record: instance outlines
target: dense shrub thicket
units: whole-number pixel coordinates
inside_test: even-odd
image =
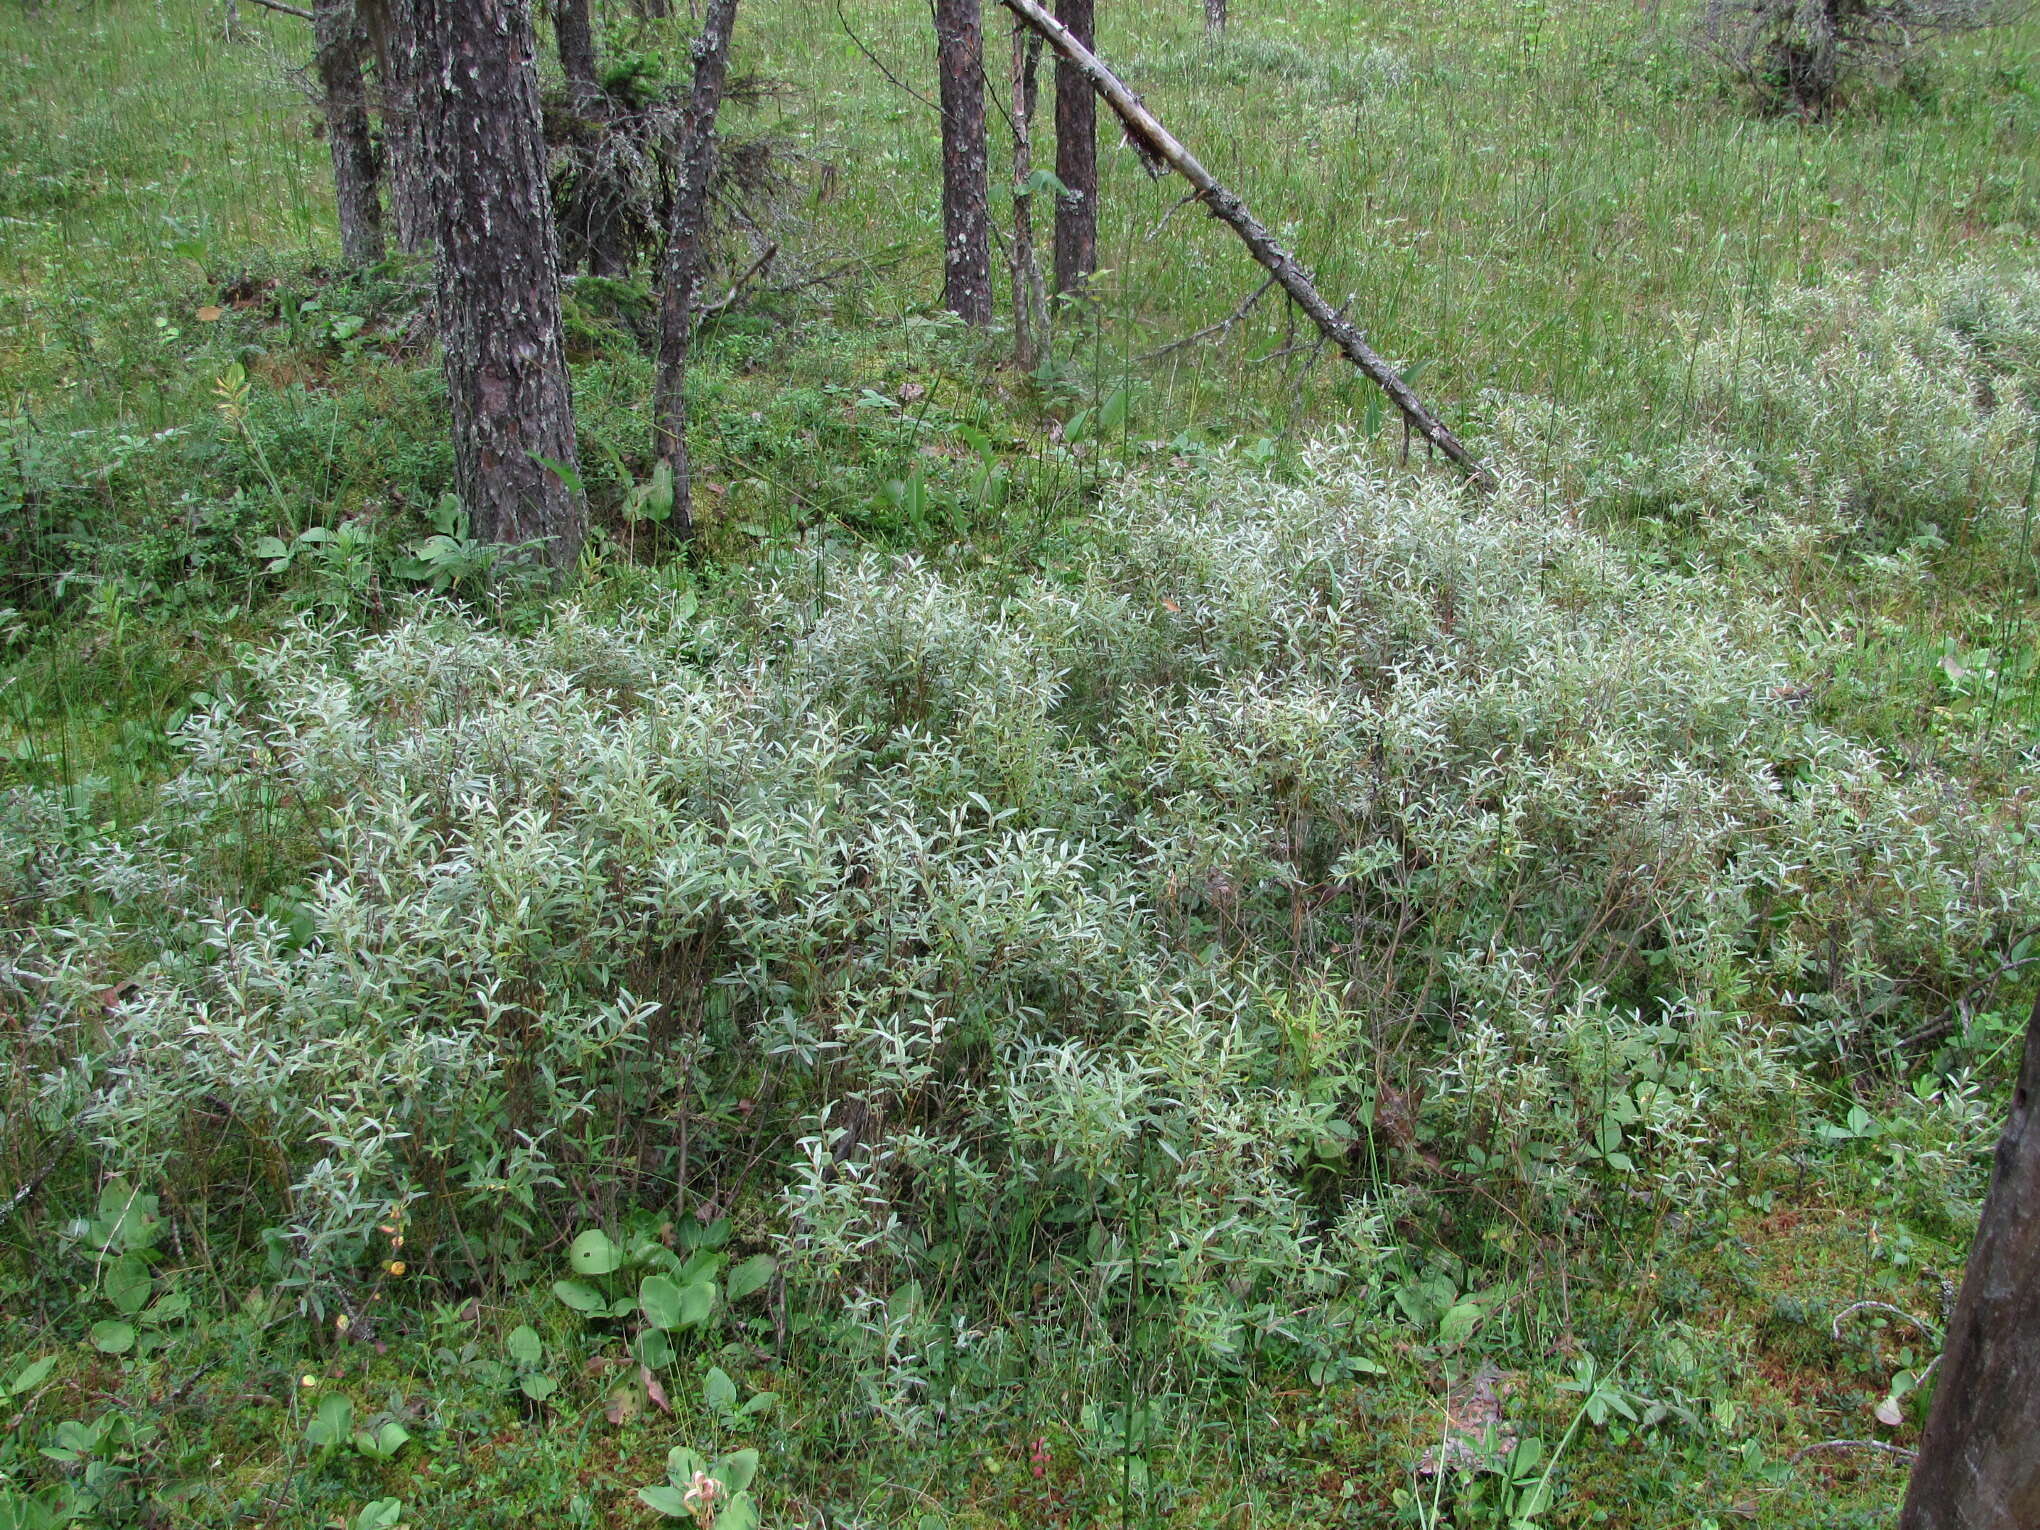
[[[1807,642],[1780,611],[1707,573],[1670,573],[1549,508],[1543,485],[1512,475],[1489,501],[1375,475],[1334,439],[1282,483],[1218,462],[1186,482],[1135,484],[1109,508],[1083,567],[998,588],[906,558],[789,551],[710,611],[683,597],[603,618],[571,607],[522,637],[429,602],[379,636],[301,621],[187,725],[188,766],[140,832],[101,833],[85,796],[13,791],[0,808],[0,894],[11,927],[0,995],[22,1040],[9,1119],[23,1161],[67,1132],[133,1182],[175,1186],[317,1308],[345,1305],[391,1207],[404,1207],[420,1269],[459,1286],[520,1262],[557,1228],[686,1194],[736,1212],[804,1290],[882,1304],[929,1263],[996,1270],[1025,1228],[1049,1258],[1081,1258],[1085,1282],[1035,1290],[1048,1305],[1109,1296],[1138,1258],[1188,1341],[1221,1356],[1291,1328],[1296,1311],[1359,1296],[1442,1177],[1475,1175],[1510,1216],[1556,1234],[1647,1185],[1697,1205],[1734,1180],[1750,1124],[1828,1078],[1876,1079],[1908,1037],[1989,1004],[2014,944],[2040,920],[2030,768],[1992,800],[1817,722],[1794,670]],[[1927,1214],[1970,1193],[1987,1110],[1959,1055],[1888,1145]],[[928,1394],[903,1384],[887,1406],[909,1424]],[[282,890],[259,909],[242,906],[251,875]]]

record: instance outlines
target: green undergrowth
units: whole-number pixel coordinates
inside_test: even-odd
[[[1797,682],[1831,639],[1715,571],[1671,569],[1545,507],[1541,481],[1511,473],[1488,500],[1368,468],[1332,439],[1278,482],[1225,458],[1115,494],[1082,558],[1046,576],[981,575],[849,547],[786,548],[724,587],[594,612],[562,605],[522,636],[430,600],[374,635],[314,613],[242,659],[178,734],[186,765],[132,829],[109,833],[76,791],[8,798],[9,1009],[19,1018],[11,1159],[58,1166],[15,1236],[73,1244],[74,1287],[36,1286],[44,1343],[89,1338],[136,1388],[179,1364],[184,1306],[253,1312],[288,1411],[335,1391],[419,1441],[408,1473],[247,1444],[247,1471],[315,1499],[370,1475],[420,1512],[503,1459],[501,1390],[541,1367],[502,1358],[521,1316],[553,1384],[523,1403],[534,1421],[590,1434],[588,1504],[624,1488],[632,1431],[764,1450],[760,1502],[789,1516],[866,1478],[870,1451],[902,1463],[879,1522],[983,1522],[1011,1470],[1020,1514],[1207,1524],[1245,1480],[1275,1523],[1420,1514],[1430,1388],[1506,1381],[1514,1475],[1435,1486],[1464,1522],[1564,1495],[1575,1519],[1644,1470],[1713,1496],[1811,1490],[1786,1454],[1814,1425],[1806,1391],[1868,1407],[1906,1362],[1891,1345],[1815,1332],[1865,1292],[1922,1312],[1972,1217],[2036,904],[2025,768],[1985,789],[1823,723]],[[769,1257],[773,1281],[644,1353],[652,1276],[708,1235],[672,1221],[676,1197],[706,1210],[733,1257]],[[106,1492],[161,1496],[217,1424],[206,1406],[164,1405],[154,1437],[116,1452]],[[123,1196],[160,1196],[183,1250],[61,1231],[87,1163]],[[1831,1272],[1766,1263],[1780,1213],[1864,1229]],[[698,1389],[709,1363],[777,1402],[708,1426],[656,1402]],[[569,1233],[607,1226],[623,1276],[550,1299]],[[192,1513],[268,1512],[209,1481]],[[98,1491],[77,1472],[31,1464],[45,1495]],[[517,1468],[545,1474],[553,1447],[516,1439]],[[433,1363],[466,1370],[420,1400]]]
[[[1444,24],[1368,0],[1235,1],[1229,37],[1205,41],[1195,5],[1106,10],[1104,51],[1498,470],[1494,494],[1470,494],[1270,300],[1197,343],[1259,280],[1227,236],[1105,139],[1101,275],[1033,372],[939,313],[933,115],[871,66],[926,83],[926,11],[903,0],[747,0],[730,122],[783,177],[758,214],[778,261],[704,327],[691,386],[701,543],[679,547],[652,493],[644,286],[576,279],[566,318],[593,535],[562,590],[520,583],[460,515],[419,265],[337,273],[297,19],[178,0],[50,0],[0,35],[0,1177],[0,1525],[645,1525],[696,1516],[781,1527],[1888,1524],[1903,1477],[1892,1457],[1830,1441],[1913,1444],[2034,986],[2040,340],[2031,22],[1981,32],[1863,84],[1827,123],[1758,119],[1687,50],[1675,8],[1478,3]],[[685,70],[686,23],[645,25],[604,6],[602,48],[657,80]]]

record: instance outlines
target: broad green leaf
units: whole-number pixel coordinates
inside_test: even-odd
[[[352,1431],[354,1416],[353,1403],[344,1394],[330,1393],[321,1397],[317,1405],[314,1418],[307,1426],[306,1435],[308,1442],[317,1448],[327,1448],[338,1445],[347,1440]]]
[[[666,1485],[638,1488],[637,1493],[640,1500],[659,1513],[674,1518],[692,1518],[680,1487]]]
[[[1130,408],[1130,395],[1126,387],[1120,387],[1107,397],[1099,409],[1098,422],[1101,430],[1115,430],[1126,421]]]
[[[557,1381],[551,1376],[539,1372],[532,1371],[523,1373],[518,1379],[521,1391],[530,1399],[537,1402],[543,1402],[557,1390]]]
[[[737,1492],[717,1516],[714,1522],[714,1530],[755,1530],[760,1522],[753,1500],[747,1492]]]
[[[394,1530],[402,1516],[402,1502],[397,1498],[389,1497],[371,1501],[359,1511],[352,1522],[350,1530]]]
[[[50,1355],[31,1362],[21,1370],[8,1385],[9,1396],[19,1396],[41,1384],[48,1377],[56,1362],[56,1355]]]
[[[171,1291],[162,1296],[140,1314],[141,1321],[146,1324],[159,1326],[179,1320],[189,1314],[190,1298],[182,1291]]]
[[[12,1492],[0,1492],[0,1530],[54,1530],[60,1522],[56,1514],[43,1503],[26,1495]]]
[[[611,1274],[623,1264],[623,1251],[602,1229],[588,1229],[575,1238],[569,1249],[570,1264],[576,1275],[597,1276]]]
[[[157,1213],[159,1197],[139,1193],[117,1178],[109,1182],[102,1190],[98,1205],[99,1223],[92,1231],[97,1242],[106,1250],[141,1251],[153,1247],[164,1227]]]
[[[681,1311],[682,1289],[674,1280],[664,1275],[654,1275],[646,1278],[639,1287],[639,1305],[646,1319],[656,1328],[669,1331],[681,1327]]]
[[[650,1369],[659,1370],[671,1364],[675,1353],[672,1343],[666,1332],[653,1327],[639,1334],[634,1347],[639,1362]]]
[[[708,1463],[703,1457],[688,1447],[680,1446],[669,1450],[666,1465],[668,1480],[677,1485],[686,1485],[696,1474],[708,1471]]]
[[[755,1478],[760,1462],[760,1453],[755,1449],[744,1449],[721,1457],[709,1473],[730,1489],[733,1494],[743,1492]]]
[[[513,1361],[522,1368],[534,1368],[540,1363],[543,1355],[543,1345],[535,1330],[528,1325],[520,1325],[509,1334],[506,1340],[506,1349]]]
[[[606,1308],[606,1299],[594,1288],[582,1282],[563,1280],[554,1283],[552,1289],[557,1298],[572,1309],[585,1314],[601,1313]]]
[[[131,1252],[123,1255],[108,1266],[105,1281],[106,1296],[122,1315],[133,1316],[147,1304],[152,1280],[146,1263],[140,1254]]]
[[[675,1278],[682,1285],[713,1280],[725,1261],[725,1255],[712,1249],[702,1248],[696,1250],[677,1271]]]
[[[713,1283],[697,1282],[680,1287],[680,1327],[697,1327],[707,1320],[715,1305],[716,1291]]]
[[[129,1323],[109,1320],[94,1323],[89,1331],[90,1342],[99,1350],[108,1354],[117,1355],[126,1353],[134,1347],[136,1340],[136,1329]]]
[[[738,1411],[738,1417],[751,1417],[761,1415],[768,1411],[777,1403],[777,1393],[769,1391],[755,1393]]]
[[[1440,1321],[1439,1336],[1442,1343],[1455,1344],[1464,1342],[1478,1326],[1483,1316],[1483,1309],[1475,1303],[1459,1303],[1448,1310]]]
[[[394,1421],[387,1421],[371,1432],[361,1432],[355,1436],[355,1446],[362,1455],[385,1461],[393,1459],[413,1438],[404,1427]]]
[[[776,1271],[776,1263],[771,1255],[759,1254],[743,1261],[731,1268],[725,1280],[725,1298],[733,1303],[765,1287]]]
[[[704,1379],[703,1390],[704,1399],[712,1410],[719,1413],[731,1412],[736,1405],[738,1390],[731,1377],[719,1367],[711,1367]]]

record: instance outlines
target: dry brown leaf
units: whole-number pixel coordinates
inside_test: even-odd
[[[642,1407],[639,1390],[634,1382],[626,1382],[611,1390],[603,1414],[612,1425],[622,1426],[636,1417]]]
[[[1518,1441],[1516,1429],[1504,1419],[1496,1384],[1502,1373],[1486,1367],[1448,1389],[1445,1404],[1445,1432],[1441,1442],[1444,1467],[1457,1471],[1477,1471],[1514,1450]],[[1421,1476],[1434,1476],[1440,1469],[1441,1446],[1432,1446],[1419,1461],[1416,1472]]]
[[[217,305],[205,305],[196,310],[195,317],[202,322],[211,323],[216,322],[224,317],[225,309]]]
[[[649,1400],[663,1412],[672,1413],[672,1407],[662,1386],[655,1374],[647,1367],[640,1365],[640,1376]]]

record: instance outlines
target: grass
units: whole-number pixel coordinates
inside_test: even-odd
[[[647,465],[650,363],[605,297],[573,299],[578,420],[602,529],[563,611],[557,597],[467,590],[471,629],[397,572],[450,479],[435,360],[409,336],[423,272],[336,278],[324,151],[293,18],[190,0],[46,2],[0,39],[0,1524],[645,1524],[672,1445],[757,1449],[767,1523],[930,1527],[1888,1523],[1903,1482],[1890,1460],[1818,1441],[1916,1438],[1921,1396],[1895,1431],[1868,1410],[1933,1350],[2030,990],[2040,92],[2031,20],[1956,40],[1823,123],[1754,116],[1684,45],[1685,16],[1624,3],[1483,1],[1437,20],[1372,0],[1235,1],[1233,33],[1202,38],[1198,6],[1107,7],[1102,50],[1507,479],[1485,512],[1431,500],[1366,391],[1268,300],[1218,341],[1143,358],[1227,314],[1258,283],[1233,239],[1107,137],[1100,244],[1107,270],[1061,317],[1055,362],[1030,377],[932,311],[940,268],[926,19],[909,0],[754,0],[737,63],[771,87],[730,126],[774,143],[783,275],[830,277],[743,308],[705,335],[694,427],[706,482],[707,557],[678,559],[624,492]],[[389,1051],[444,1033],[510,1037],[527,1018],[612,995],[612,979],[668,1002],[661,1052],[604,1072],[533,1019],[501,1099],[475,1074],[418,1134],[568,1100],[525,1122],[570,1140],[431,1167],[393,1222],[362,1146],[376,1059],[312,1097],[355,1102],[316,1131],[224,1073],[174,1112],[108,1113],[131,1077],[176,1092],[183,1020],[252,1023],[284,1055],[411,953]],[[591,1226],[683,1244],[681,1184],[741,1254],[773,1251],[781,1277],[677,1335],[678,1357],[640,1374],[636,1319],[589,1322],[555,1296],[570,1238]],[[747,825],[721,923],[625,961],[645,863],[618,751],[664,707],[708,720],[658,751],[707,823]],[[1440,1481],[1415,1471],[1482,1375],[1542,1458]],[[1703,1131],[1667,1105],[1715,1013],[1784,1036],[1731,1055],[1753,1103]],[[471,1027],[471,989],[417,974],[483,959],[437,923],[466,906],[471,861],[545,913],[488,904],[498,1030]],[[308,1433],[329,1395],[413,1437],[389,1459]],[[1522,1001],[1511,953],[1594,974],[1606,1003]],[[1238,1017],[1211,1051],[1171,1049],[1159,994]],[[608,6],[606,47],[683,58],[684,26],[646,28]],[[352,989],[300,990],[306,958],[363,935]],[[847,1186],[884,1183],[900,1221],[864,1244]],[[1333,1133],[1270,1169],[1252,1154],[1298,1121]],[[717,1404],[709,1367],[777,1401],[743,1418]],[[821,1014],[851,1050],[799,1059],[798,1020]],[[1275,1247],[1286,1227],[1345,1261],[1337,1279]],[[925,1055],[897,1014],[964,1015]],[[1700,847],[1675,875],[1623,836]],[[233,733],[221,698],[269,708],[263,732]],[[160,1196],[155,1228],[121,1222],[136,1193]],[[1167,1102],[1115,1116],[1159,1069]]]

